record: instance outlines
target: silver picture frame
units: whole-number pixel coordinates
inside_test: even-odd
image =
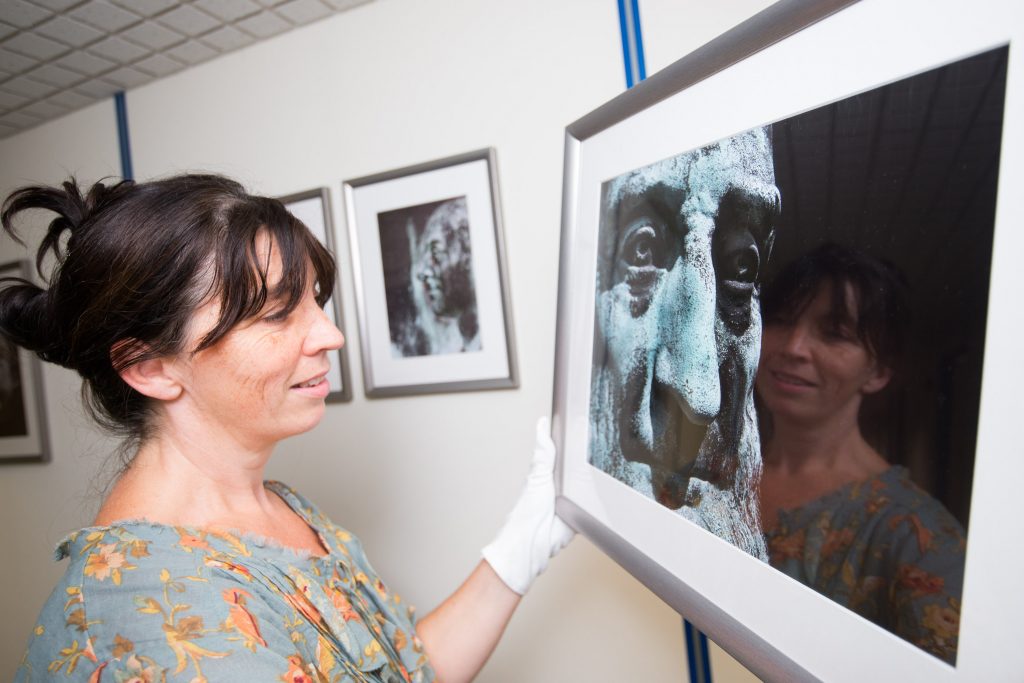
[[[352,257],[365,393],[370,398],[434,393],[518,388],[518,371],[495,150],[487,148],[345,181],[342,186]],[[458,248],[470,278],[462,277],[463,290],[471,293],[455,312],[428,310],[423,297],[454,298],[443,292],[424,295],[418,288],[415,258],[426,253],[422,244],[440,212],[451,210],[462,214],[462,247],[448,246],[437,252],[440,241],[433,240],[433,263],[447,262],[445,255]],[[445,342],[430,341],[442,335],[422,331],[436,323],[450,333]],[[450,334],[456,324],[461,333]],[[471,315],[471,324],[463,323]]]
[[[562,222],[552,435],[559,451],[557,514],[764,681],[938,681],[1013,680],[1024,667],[1024,654],[1012,637],[1024,600],[1016,586],[1023,554],[1016,540],[1024,536],[1024,521],[1010,509],[1024,472],[1017,444],[1015,408],[1024,377],[1015,340],[1024,334],[1024,311],[1017,301],[1015,254],[1024,244],[1017,228],[1024,215],[1011,196],[1024,177],[1024,117],[1017,103],[1024,85],[1013,43],[1024,40],[1024,16],[1010,1],[985,0],[969,9],[947,0],[782,0],[570,125],[565,134]],[[1002,137],[984,355],[958,653],[953,666],[855,614],[682,517],[592,466],[589,461],[591,366],[595,345],[594,289],[598,266],[598,219],[602,186],[626,173],[936,67],[1007,45],[1011,46]]]
[[[50,450],[43,381],[42,364],[35,354],[18,347],[4,339],[0,339],[0,432],[0,464],[29,463],[42,463],[50,460]],[[29,281],[31,277],[31,266],[27,260],[17,260],[0,264],[0,278],[14,278]]]
[[[288,210],[298,217],[328,249],[337,261],[339,256],[336,244],[329,189],[325,187],[319,187],[286,195],[278,198]],[[327,403],[339,403],[351,401],[353,395],[352,391],[348,357],[348,347],[347,342],[342,348],[328,352],[332,370],[328,375],[332,389],[326,398]],[[339,265],[332,295],[326,311],[331,321],[344,333],[345,328],[343,307],[341,301],[340,274],[342,269]]]

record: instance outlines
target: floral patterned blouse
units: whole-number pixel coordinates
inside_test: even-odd
[[[954,665],[956,657],[966,541],[962,527],[944,507],[912,482],[906,469],[895,465],[873,478],[843,487],[799,508],[780,511],[778,526],[766,533],[771,564],[790,576],[901,637]]]
[[[110,683],[276,681],[291,683],[377,682],[386,683],[434,681],[434,674],[414,631],[413,610],[388,590],[370,566],[357,539],[328,520],[312,504],[281,483],[267,482],[266,487],[279,495],[316,531],[329,554],[321,557],[306,555],[245,535],[132,521],[84,529],[71,534],[57,547],[57,559],[71,558],[64,576],[43,609],[15,681],[67,680]]]

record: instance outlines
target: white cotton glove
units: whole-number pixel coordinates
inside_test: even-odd
[[[507,586],[520,595],[525,594],[536,577],[544,571],[550,559],[569,543],[576,532],[556,516],[554,473],[556,450],[550,435],[549,418],[539,419],[536,428],[536,443],[530,469],[524,489],[497,536],[482,552],[484,558]]]

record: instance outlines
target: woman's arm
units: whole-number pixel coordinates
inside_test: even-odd
[[[446,683],[456,683],[473,680],[495,647],[521,598],[538,575],[546,568],[548,561],[570,541],[575,532],[556,516],[554,479],[555,447],[550,437],[549,421],[545,417],[537,423],[536,445],[525,487],[494,541],[482,550],[484,559],[455,593],[418,623],[417,632],[440,680]]]
[[[459,683],[472,680],[483,666],[494,649],[522,596],[507,586],[486,561],[481,561],[462,585],[440,605],[417,623],[417,634],[422,642],[440,681],[444,683]]]

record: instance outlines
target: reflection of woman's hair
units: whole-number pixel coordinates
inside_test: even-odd
[[[6,198],[0,216],[4,230],[18,240],[13,222],[25,210],[45,209],[57,214],[47,228],[36,258],[40,265],[51,251],[56,262],[45,289],[18,277],[0,280],[0,333],[46,360],[74,370],[82,376],[85,401],[96,422],[135,443],[147,438],[152,420],[151,401],[124,382],[118,372],[145,359],[198,351],[217,343],[238,323],[257,314],[268,300],[283,313],[297,307],[312,276],[318,289],[317,300],[322,306],[333,290],[335,267],[332,256],[278,200],[248,195],[238,183],[215,175],[184,175],[146,183],[124,181],[109,185],[97,183],[84,193],[73,179],[58,187],[24,187]],[[183,349],[195,308],[210,300],[220,301],[219,319],[194,349]],[[282,262],[284,276],[273,289],[268,289],[266,262],[256,250],[258,233],[267,232]]]
[[[891,371],[896,370],[902,354],[909,314],[906,280],[897,266],[835,243],[826,243],[804,254],[789,264],[763,287],[762,303],[764,323],[796,321],[824,285],[831,285],[829,324],[837,330],[852,326],[858,339],[880,365]],[[852,292],[855,311],[851,311],[847,297],[848,288]]]

